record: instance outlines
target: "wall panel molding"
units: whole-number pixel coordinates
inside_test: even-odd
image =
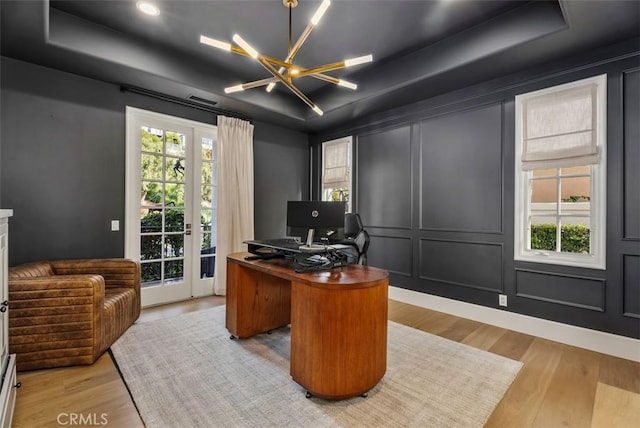
[[[640,318],[640,255],[632,254],[622,254],[622,286],[623,290],[622,295],[622,300],[623,316],[634,318]]]
[[[605,311],[606,280],[604,279],[547,272],[543,271],[516,268],[516,296],[536,300],[601,312]]]
[[[640,122],[637,118],[640,114],[640,100],[638,96],[640,92],[640,68],[638,69],[626,70],[622,72],[623,96],[623,136],[623,185],[624,189],[623,210],[623,239],[628,240],[640,240],[640,188]]]
[[[503,244],[499,243],[458,240],[449,240],[429,238],[420,238],[419,259],[420,263],[419,274],[420,279],[463,287],[502,293],[504,289],[503,266]]]
[[[408,277],[412,277],[413,267],[413,239],[410,237],[390,236],[370,234],[370,245],[368,253],[368,265],[373,266],[387,270],[392,273]]]
[[[412,189],[412,178],[413,172],[411,158],[412,143],[410,123],[398,127],[386,128],[379,131],[357,136],[356,141],[356,206],[366,226],[373,228],[381,228],[412,229],[412,214],[413,210]]]
[[[504,112],[503,103],[499,102],[468,108],[420,121],[419,222],[420,230],[499,234],[503,234],[504,174]]]

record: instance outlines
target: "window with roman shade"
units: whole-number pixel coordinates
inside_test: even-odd
[[[606,100],[607,76],[601,75],[515,96],[515,165],[514,256],[515,260],[601,269],[606,269]]]
[[[352,139],[350,136],[322,143],[322,200],[329,201],[348,201],[348,210],[350,209],[351,175],[351,156]]]

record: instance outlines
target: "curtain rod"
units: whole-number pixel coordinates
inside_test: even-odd
[[[121,85],[120,88],[121,92],[130,92],[177,104],[208,112],[240,119],[251,122],[254,120],[250,117],[245,115],[214,107],[201,104],[200,103],[158,92],[138,87],[125,85]]]

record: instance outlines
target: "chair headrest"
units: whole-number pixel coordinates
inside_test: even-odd
[[[355,213],[346,213],[345,218],[344,231],[345,237],[354,237],[358,235],[363,229],[363,225],[361,220],[359,214]]]

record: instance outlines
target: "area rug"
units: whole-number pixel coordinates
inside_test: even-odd
[[[148,428],[239,427],[482,427],[520,370],[521,363],[389,321],[387,371],[381,382],[370,391],[367,398],[357,397],[340,401],[328,401],[316,398],[306,399],[304,389],[293,381],[289,373],[290,329],[286,327],[248,339],[231,340],[225,326],[225,306],[214,308],[155,321],[135,324],[111,347],[112,354],[143,420]]]

